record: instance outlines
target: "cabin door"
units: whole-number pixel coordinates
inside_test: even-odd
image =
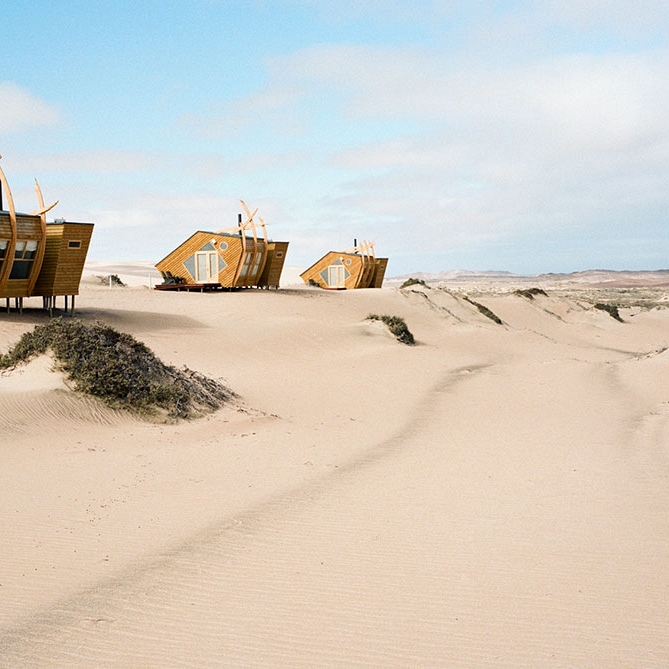
[[[332,288],[345,288],[345,267],[342,265],[330,265],[328,268],[328,286]]]
[[[199,283],[218,283],[218,255],[216,251],[196,252],[196,281]]]

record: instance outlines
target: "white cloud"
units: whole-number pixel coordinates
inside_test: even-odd
[[[126,173],[148,171],[158,166],[162,159],[161,155],[144,151],[128,151],[113,149],[99,149],[101,150],[73,151],[60,153],[20,155],[14,159],[17,168],[36,173],[52,172],[61,173],[67,172],[72,173],[80,172],[97,175],[115,173]]]
[[[271,128],[274,132],[286,135],[296,135],[304,132],[305,128],[299,114],[295,113],[304,95],[301,90],[295,90],[286,84],[278,87],[273,87],[238,100],[234,100],[225,105],[224,109],[200,113],[183,114],[180,120],[181,127],[189,131],[197,137],[207,139],[235,138],[250,128]]]
[[[564,25],[577,29],[595,29],[599,31],[603,29],[623,35],[646,35],[650,32],[665,31],[669,18],[669,7],[665,0],[637,0],[633,2],[622,2],[616,0],[553,0],[536,0],[528,5],[529,12],[535,21],[539,17],[544,17],[544,20],[553,24]]]
[[[57,125],[61,120],[60,112],[57,108],[34,96],[28,91],[11,82],[0,82],[0,125],[0,132],[8,134],[24,132],[38,127],[51,126]]]
[[[275,61],[272,66],[274,90],[286,85],[294,89],[300,85],[305,100],[327,94],[339,102],[349,122],[375,120],[381,123],[390,120],[407,119],[421,125],[434,124],[469,129],[475,124],[487,134],[496,129],[532,131],[539,124],[539,131],[550,129],[553,140],[556,132],[567,141],[581,140],[591,142],[593,136],[607,137],[620,141],[632,140],[647,132],[666,129],[664,110],[669,99],[668,55],[665,51],[643,55],[581,55],[548,57],[530,64],[496,66],[486,62],[447,58],[431,52],[339,45],[312,48]]]
[[[317,173],[316,150],[308,159],[314,170],[305,182],[309,235],[293,220],[295,258],[308,262],[315,240],[329,248],[354,237],[376,239],[379,252],[399,256],[409,253],[448,256],[474,248],[520,247],[531,238],[537,248],[566,233],[587,240],[600,235],[653,235],[652,226],[667,225],[655,215],[639,227],[639,211],[661,211],[668,200],[669,122],[664,112],[669,102],[669,58],[664,50],[646,54],[567,54],[514,63],[408,48],[323,45],[275,58],[269,65],[269,86],[260,94],[235,103],[239,129],[248,121],[262,125],[270,116],[275,128],[302,126],[317,146],[323,133],[331,139],[331,148],[320,155],[320,166],[332,179]],[[249,153],[235,170],[253,180],[282,164],[289,170],[305,164],[307,155],[268,146],[268,152]],[[271,193],[277,198],[283,186],[288,210],[296,193],[289,177],[278,174]],[[358,128],[375,127],[374,137],[384,136],[384,124],[391,128],[386,139],[362,140]],[[407,123],[407,131],[398,135],[396,123]],[[240,110],[254,110],[247,118]]]

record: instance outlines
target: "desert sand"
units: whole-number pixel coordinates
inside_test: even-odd
[[[572,292],[547,285],[547,295],[519,296],[506,285],[478,285],[474,298],[504,321],[497,325],[446,285],[330,293],[288,282],[281,290],[201,293],[151,291],[150,266],[102,264],[88,267],[77,301],[77,318],[100,320],[143,341],[165,362],[223,380],[238,396],[228,407],[198,420],[171,424],[148,422],[76,394],[46,356],[0,376],[0,516],[0,667],[668,667],[669,658],[669,308],[635,305],[632,293],[618,321]],[[23,315],[0,313],[0,348],[4,353],[23,333],[49,318],[29,299]],[[401,345],[381,323],[365,320],[370,313],[402,316],[417,340],[416,346]],[[129,286],[110,288],[94,276],[117,272]],[[588,286],[588,297],[606,288]]]

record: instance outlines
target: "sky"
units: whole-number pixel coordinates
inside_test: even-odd
[[[328,251],[350,248],[355,240],[374,242],[376,255],[390,258],[387,276],[458,269],[501,270],[525,274],[593,269],[656,269],[669,267],[669,4],[664,0],[463,1],[459,0],[141,0],[13,0],[3,8],[0,48],[0,160],[20,212],[37,209],[33,180],[37,177],[46,201],[60,200],[50,217],[95,223],[89,260],[157,262],[197,230],[217,230],[236,225],[241,198],[266,221],[270,238],[291,242],[286,264],[307,267]]]

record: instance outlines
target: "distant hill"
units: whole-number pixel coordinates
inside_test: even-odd
[[[399,276],[386,278],[383,286],[392,287],[398,286],[411,277],[422,280],[429,284],[447,283],[460,284],[488,283],[531,284],[543,284],[547,283],[560,284],[585,284],[595,286],[635,287],[644,286],[669,286],[669,269],[635,271],[629,270],[611,270],[597,269],[581,271],[570,273],[547,273],[535,275],[523,275],[505,271],[494,270],[478,271],[454,269],[435,273],[418,272]]]

